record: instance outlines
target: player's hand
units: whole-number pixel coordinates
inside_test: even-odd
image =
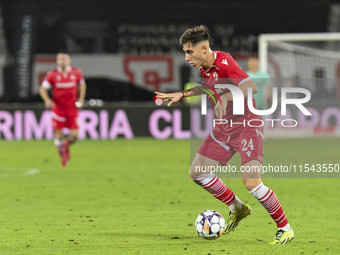
[[[179,101],[183,98],[183,94],[182,92],[168,93],[161,93],[156,91],[154,92],[158,95],[155,97],[162,99],[164,99],[164,101],[170,101],[167,106],[170,106]]]
[[[214,109],[215,115],[217,119],[222,119],[222,118],[226,113],[226,109],[228,101],[228,99],[222,95],[220,98],[221,98],[222,104],[222,106],[220,101],[219,99]]]
[[[82,99],[77,99],[79,100],[75,103],[76,107],[80,109],[84,107],[84,100]]]
[[[53,104],[53,101],[49,99],[44,101],[45,107],[47,109],[51,109]]]

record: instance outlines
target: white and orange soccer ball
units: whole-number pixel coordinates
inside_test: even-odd
[[[211,239],[216,239],[222,235],[224,231],[225,227],[225,220],[223,216],[218,212],[214,210],[206,210],[201,213],[198,216],[196,220],[195,225],[198,235],[203,238],[213,240]]]

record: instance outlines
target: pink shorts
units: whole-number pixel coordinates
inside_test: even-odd
[[[220,129],[216,129],[214,128],[204,141],[198,151],[199,154],[206,157],[217,161],[224,165],[228,164],[227,163],[236,152],[239,152],[241,156],[241,165],[242,165],[252,160],[258,160],[262,165],[263,159],[263,127],[251,127],[247,126],[239,128],[234,132],[226,132]]]
[[[52,117],[52,121],[53,129],[55,129],[53,130],[66,128],[71,129],[79,129],[78,110],[66,111],[59,110],[55,109],[53,109],[51,113]]]

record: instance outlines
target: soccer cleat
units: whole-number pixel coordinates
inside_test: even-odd
[[[67,150],[64,144],[60,146],[59,145],[58,149],[61,159],[61,165],[62,167],[66,167],[67,166],[67,162],[69,157],[67,151]]]
[[[62,167],[66,167],[67,166],[68,158],[67,154],[66,153],[62,155],[61,161]]]
[[[234,230],[238,225],[241,220],[245,218],[249,215],[251,215],[252,210],[250,206],[244,203],[241,211],[237,213],[229,213],[229,217],[227,221],[226,227],[224,231],[224,234],[227,234]]]
[[[291,228],[290,232],[289,230],[287,230],[280,229],[276,232],[276,236],[273,242],[268,243],[271,244],[285,244],[292,240],[294,237],[294,232]]]

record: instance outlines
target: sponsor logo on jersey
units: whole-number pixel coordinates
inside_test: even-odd
[[[247,156],[250,157],[251,155],[251,151],[246,151]]]
[[[75,82],[58,82],[60,83],[56,83],[56,87],[59,88],[70,88],[74,86],[75,86]]]

